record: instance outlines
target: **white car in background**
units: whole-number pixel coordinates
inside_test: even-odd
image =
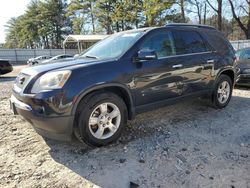
[[[73,60],[74,58],[74,56],[73,55],[65,54],[61,54],[63,55],[58,55],[54,57],[52,57],[52,58],[42,62],[43,63],[50,63],[65,60],[65,61],[69,60]]]
[[[28,65],[33,65],[41,63],[44,61],[53,58],[50,56],[39,56],[35,58],[30,58],[27,62]]]

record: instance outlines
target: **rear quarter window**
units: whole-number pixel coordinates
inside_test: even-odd
[[[205,32],[204,30],[204,35],[207,41],[214,49],[215,50],[221,54],[221,55],[225,55],[234,57],[235,55],[235,51],[231,44],[230,43],[225,37],[222,33],[216,30],[206,30]]]

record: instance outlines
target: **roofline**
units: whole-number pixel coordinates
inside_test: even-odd
[[[112,34],[120,34],[127,33],[140,32],[144,32],[158,28],[160,27],[143,27],[141,28],[131,29],[123,31],[120,31]]]
[[[165,27],[191,27],[198,28],[211,29],[215,30],[217,29],[211,26],[199,24],[194,24],[180,23],[169,23],[171,24],[166,24]]]

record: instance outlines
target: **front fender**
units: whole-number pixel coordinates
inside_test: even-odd
[[[133,97],[129,89],[124,85],[120,83],[100,83],[102,84],[97,84],[88,88],[83,90],[77,97],[74,102],[74,105],[72,111],[72,115],[75,115],[76,113],[77,108],[81,100],[90,93],[94,91],[95,91],[103,89],[110,87],[116,87],[122,89],[124,91],[126,91],[126,93],[129,99],[129,111],[131,111],[131,114],[129,114],[133,117],[135,113],[134,106],[134,102]]]

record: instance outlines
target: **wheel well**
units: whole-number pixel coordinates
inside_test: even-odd
[[[94,92],[100,92],[98,91],[102,92],[106,91],[111,92],[117,95],[122,98],[126,105],[128,112],[128,118],[130,121],[133,117],[132,103],[132,99],[131,98],[126,90],[118,86],[109,86],[107,87],[106,87],[90,91],[90,92],[85,94],[81,99],[80,101],[83,99],[90,94]],[[80,103],[82,102],[79,102],[78,106]]]
[[[231,70],[226,70],[222,72],[221,75],[226,75],[230,77],[232,81],[233,84],[234,82],[234,72]]]

